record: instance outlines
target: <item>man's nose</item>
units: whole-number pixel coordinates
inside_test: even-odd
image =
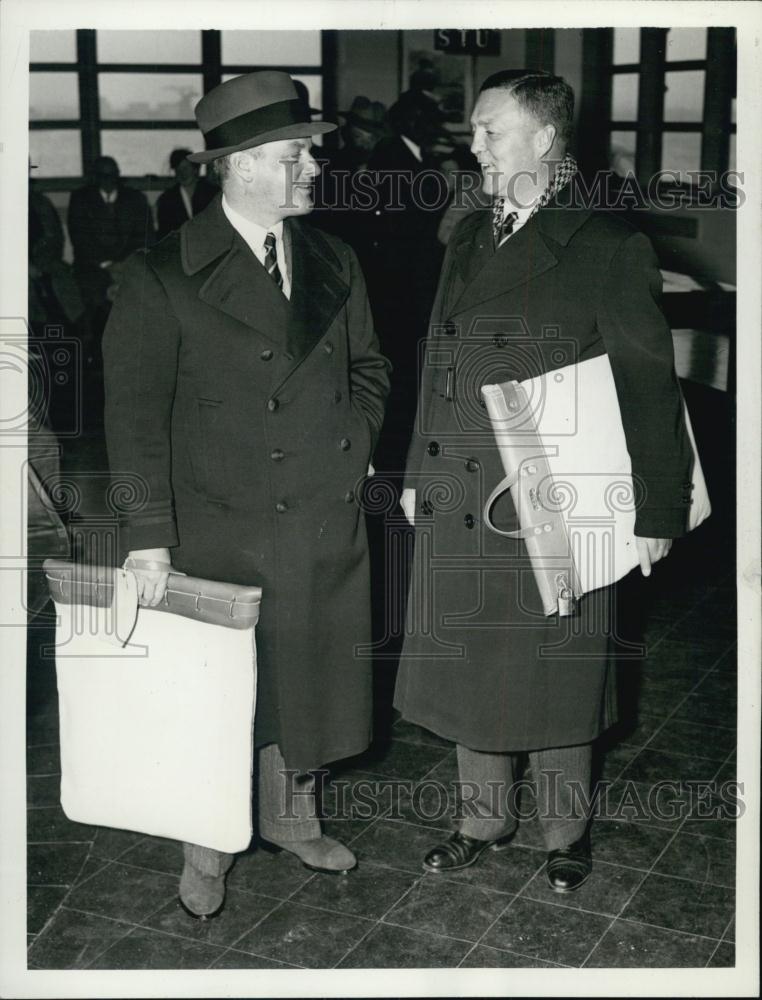
[[[304,162],[303,173],[312,178],[316,178],[320,175],[321,169],[319,164],[311,153],[307,152],[304,155]]]
[[[472,152],[477,158],[483,147],[482,137],[478,129],[474,133],[470,148]]]

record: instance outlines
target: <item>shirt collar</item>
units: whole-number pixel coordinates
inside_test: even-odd
[[[418,161],[422,163],[422,156],[421,147],[403,134],[399,136],[413,154]]]
[[[263,227],[244,216],[231,207],[223,193],[221,201],[223,212],[232,226],[243,238],[250,247],[263,247],[267,233],[273,233],[277,241],[282,240],[283,230],[283,219],[269,228]]]

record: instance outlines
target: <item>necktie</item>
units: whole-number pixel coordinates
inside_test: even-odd
[[[265,251],[264,266],[270,276],[282,291],[283,279],[278,266],[276,250],[276,239],[274,233],[268,232],[265,239],[264,244]]]
[[[503,218],[503,213],[506,200],[501,198],[496,200],[493,206],[493,241],[495,250],[499,247],[505,237],[511,234],[518,216],[516,212],[510,212]]]

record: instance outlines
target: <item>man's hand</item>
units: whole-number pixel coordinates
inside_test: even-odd
[[[672,539],[636,537],[636,545],[642,574],[647,577],[651,575],[651,568],[653,564],[657,562],[668,554],[672,545]]]
[[[410,525],[414,527],[415,523],[416,491],[413,489],[403,489],[400,501],[400,505]]]
[[[143,550],[133,550],[128,555],[126,567],[134,573],[137,583],[139,603],[143,606],[156,607],[163,598],[166,590],[170,564],[170,555],[167,547]],[[145,568],[146,563],[157,564],[156,568]],[[166,571],[161,569],[161,565],[167,565]]]

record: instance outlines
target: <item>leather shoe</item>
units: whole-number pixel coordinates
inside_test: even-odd
[[[424,870],[431,872],[451,872],[467,868],[476,863],[483,852],[487,850],[500,851],[508,847],[510,841],[513,836],[513,832],[495,840],[484,840],[471,837],[459,832],[454,832],[447,841],[434,847],[425,857],[422,864]]]
[[[589,830],[581,838],[566,847],[550,851],[547,857],[546,874],[551,889],[559,893],[569,893],[575,891],[585,882],[592,872],[592,859]]]
[[[322,836],[308,840],[283,843],[260,841],[261,846],[267,851],[275,853],[285,850],[299,858],[305,868],[324,874],[345,875],[357,866],[357,860],[352,851],[340,842],[323,834]]]

